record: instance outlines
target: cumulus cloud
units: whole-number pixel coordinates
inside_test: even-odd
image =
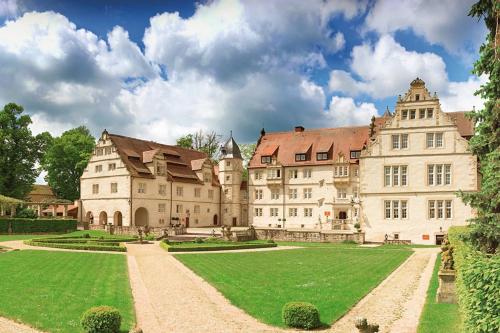
[[[17,15],[19,10],[17,0],[0,0],[0,17],[12,17]]]
[[[335,126],[358,125],[368,125],[372,117],[378,115],[376,107],[373,103],[356,103],[353,98],[334,96],[331,99],[328,110],[326,111],[327,117],[331,119]]]
[[[417,35],[425,38],[429,43],[442,45],[450,52],[462,55],[477,51],[480,44],[484,39],[486,30],[483,23],[466,15],[476,0],[442,0],[438,1],[428,0],[401,0],[397,1],[389,0],[381,0],[376,2],[367,15],[365,22],[365,29],[375,31],[381,34],[391,33],[401,30],[410,29]]]

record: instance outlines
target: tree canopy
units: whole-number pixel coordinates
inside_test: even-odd
[[[51,139],[50,133],[45,132],[34,136],[29,127],[32,122],[30,116],[24,113],[23,107],[13,103],[8,103],[0,112],[0,193],[4,195],[19,199],[24,199],[31,190],[34,182],[39,173],[36,167]]]
[[[472,6],[469,15],[484,21],[488,30],[487,38],[480,48],[480,58],[474,65],[473,73],[477,75],[485,75],[490,79],[475,92],[485,101],[483,109],[471,112],[469,116],[476,122],[475,134],[470,141],[470,147],[473,153],[477,155],[482,176],[480,190],[476,193],[462,193],[462,199],[477,210],[477,217],[472,220],[471,242],[480,249],[488,253],[496,253],[500,240],[500,197],[499,193],[500,185],[500,104],[499,100],[500,94],[500,63],[499,59],[500,47],[500,33],[498,24],[500,9],[500,2],[493,0],[481,0]]]
[[[60,137],[55,137],[47,150],[44,156],[41,164],[43,169],[47,171],[46,180],[58,198],[61,198],[73,201],[80,197],[80,178],[88,163],[95,145],[95,139],[84,125],[64,132]]]
[[[206,153],[211,160],[217,161],[219,156],[219,150],[221,143],[222,136],[213,131],[206,132],[200,129],[200,130],[192,134],[188,134],[177,139],[176,142],[177,145],[184,148],[192,149]]]

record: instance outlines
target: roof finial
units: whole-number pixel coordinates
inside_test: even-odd
[[[232,138],[233,137],[232,132],[232,130],[230,130],[230,137]]]

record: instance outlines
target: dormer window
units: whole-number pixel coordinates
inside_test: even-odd
[[[271,156],[262,156],[261,159],[261,163],[264,164],[270,164],[271,162]]]
[[[420,95],[419,94],[415,94],[415,100],[418,101],[420,100]]]
[[[295,161],[306,161],[306,154],[295,154]]]
[[[328,157],[328,153],[326,152],[318,152],[316,156],[316,158],[318,161],[322,160],[326,160],[330,159]]]
[[[350,158],[353,159],[359,159],[360,155],[360,151],[358,150],[356,151],[351,151],[350,154]]]
[[[164,175],[165,173],[165,165],[163,164],[157,164],[156,171],[157,175]]]

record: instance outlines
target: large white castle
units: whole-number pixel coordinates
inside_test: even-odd
[[[221,225],[242,226],[250,225],[263,228],[354,230],[358,223],[368,241],[382,241],[386,238],[410,240],[414,243],[431,244],[438,242],[451,225],[464,225],[474,214],[456,195],[457,191],[476,191],[478,187],[477,159],[468,149],[468,140],[473,134],[473,125],[463,112],[442,112],[438,97],[429,93],[423,81],[416,78],[405,95],[398,98],[394,113],[387,112],[367,126],[307,130],[298,125],[293,131],[268,133],[262,131],[253,156],[248,165],[248,183],[242,179],[243,162],[239,147],[231,136],[221,149],[221,160],[215,165],[201,152],[103,132],[81,180],[81,218],[89,223],[98,224],[112,223],[117,226],[142,226],[161,227],[172,224],[181,224],[188,227],[217,226]]]

